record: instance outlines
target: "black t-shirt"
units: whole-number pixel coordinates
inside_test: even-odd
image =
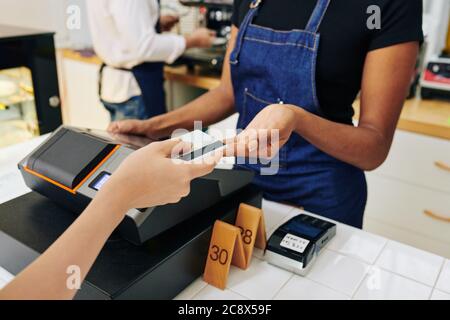
[[[360,90],[364,63],[366,55],[369,51],[401,43],[413,41],[423,42],[422,21],[422,0],[332,0],[320,27],[321,41],[319,48],[316,72],[316,83],[319,102],[326,118],[336,122],[351,124],[354,113],[352,105]],[[257,25],[268,27],[278,30],[304,29],[318,0],[263,0],[254,22]],[[238,27],[244,18],[249,8],[250,0],[235,0],[234,6],[233,24]],[[367,25],[368,20],[372,14],[367,14],[367,8],[372,5],[377,5],[381,10],[381,29],[369,29]],[[392,76],[395,76],[395,70],[392,70]]]

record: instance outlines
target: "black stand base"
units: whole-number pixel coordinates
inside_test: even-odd
[[[124,240],[117,234],[113,234],[104,247],[76,297],[80,299],[172,299],[203,273],[213,225],[217,219],[233,223],[239,204],[246,203],[261,208],[261,194],[252,187],[247,187],[235,195],[225,199],[220,203],[208,209],[191,219],[138,246],[132,244]],[[0,265],[15,275],[43,252],[60,236],[75,219],[74,215],[39,194],[32,192],[0,206]]]

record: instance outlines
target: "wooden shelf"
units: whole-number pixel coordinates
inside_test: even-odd
[[[95,55],[83,55],[78,51],[70,49],[58,49],[58,53],[64,58],[81,62],[100,65],[102,64],[102,60]]]
[[[199,69],[195,69],[194,71],[190,71],[186,66],[170,67],[165,66],[165,76],[166,80],[178,82],[195,87],[207,90],[210,90],[216,88],[220,85],[220,75],[202,73]]]
[[[196,69],[192,71],[185,66],[165,66],[165,78],[170,81],[180,82],[191,86],[207,90],[215,89],[220,83],[220,75],[208,73],[201,72],[200,70]],[[68,59],[75,60],[81,62],[92,64],[96,64],[101,65],[102,61],[98,57],[94,55],[90,56],[84,56],[79,52],[74,50],[68,49],[60,49],[59,51],[62,57]]]

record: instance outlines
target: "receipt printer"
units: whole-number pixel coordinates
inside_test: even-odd
[[[81,213],[108,179],[125,159],[137,149],[152,142],[146,138],[116,135],[85,129],[81,129],[63,126],[58,129],[44,142],[19,163],[19,168],[28,187],[52,200],[62,206],[77,214]],[[156,236],[218,203],[225,197],[241,189],[251,183],[254,174],[245,170],[215,169],[212,173],[191,183],[191,192],[189,196],[183,199],[179,203],[149,208],[138,208],[130,210],[118,228],[119,233],[126,239],[133,243],[138,245]]]
[[[266,249],[265,256],[266,261],[272,264],[300,275],[305,275],[310,269],[316,257],[324,246],[336,235],[336,225],[330,222],[325,221],[302,213],[285,223],[274,232],[269,239]]]

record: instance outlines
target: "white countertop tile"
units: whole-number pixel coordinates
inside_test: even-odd
[[[330,250],[324,249],[321,253],[307,276],[309,278],[315,281],[349,296],[352,296],[363,279],[369,267],[369,265],[358,260],[342,255]]]
[[[29,153],[46,139],[48,135],[44,135],[23,143],[11,146],[0,148],[0,203],[6,202],[22,195],[30,191],[30,189],[26,186],[20,173],[17,167],[18,162],[22,160]]]
[[[420,282],[429,286],[434,286],[444,261],[442,257],[396,242],[389,241],[376,263],[376,265],[387,270]]]
[[[450,260],[446,260],[444,265],[441,271],[438,281],[436,285],[436,288],[446,292],[450,294]]]
[[[449,300],[450,302],[450,294],[448,293],[443,292],[439,290],[435,289],[432,294],[431,299],[432,300]]]
[[[0,279],[0,290],[6,286],[7,284],[7,282],[6,282],[2,279]]]
[[[293,207],[286,205],[270,201],[264,199],[262,203],[262,208],[263,210],[267,233],[270,235],[275,227],[278,227],[280,223],[286,219],[295,209]]]
[[[289,272],[271,265],[264,261],[254,258],[251,263],[250,267],[245,271],[233,266],[231,267],[228,281],[227,288],[231,289],[232,291],[254,300],[271,300],[276,294],[287,282],[293,275],[293,274]]]
[[[344,255],[349,256],[370,264],[373,264],[388,241],[386,239],[345,225],[339,224],[337,227],[337,232],[335,237],[330,242],[327,247],[327,248],[340,253]]]
[[[173,299],[176,300],[189,300],[193,298],[196,295],[204,288],[207,286],[207,283],[203,281],[202,277],[200,277],[192,283]]]
[[[0,203],[4,203],[15,198],[27,193],[31,191],[26,185],[19,170],[16,168],[14,171],[0,174]]]
[[[248,300],[248,298],[242,296],[232,291],[227,289],[225,290],[221,290],[214,287],[210,285],[208,285],[205,287],[196,294],[193,298],[193,300]]]
[[[348,300],[350,297],[320,284],[309,279],[295,275],[288,281],[288,282],[279,292],[276,296],[274,300]]]
[[[44,135],[33,139],[19,144],[6,147],[0,148],[0,174],[3,174],[7,172],[13,171],[17,171],[17,163],[27,156],[30,152],[45,140],[49,135]]]
[[[14,275],[13,275],[6,270],[0,266],[0,289],[1,289],[9,283],[14,277]]]
[[[354,299],[365,300],[420,300],[429,298],[432,290],[432,288],[420,283],[389,272],[379,268],[374,267],[367,275],[363,282],[354,296]]]

